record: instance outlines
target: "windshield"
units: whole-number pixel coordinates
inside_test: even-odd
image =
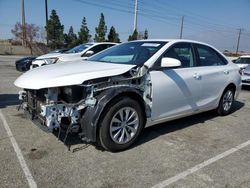
[[[93,45],[94,44],[82,44],[80,45],[79,45],[65,52],[66,53],[76,53],[81,52],[86,49]]]
[[[235,63],[238,64],[250,64],[250,58],[241,58],[237,59]]]
[[[162,42],[154,41],[156,42],[148,41],[139,41],[137,42],[130,42],[118,45],[101,52],[94,56],[88,59],[90,61],[95,61],[111,63],[121,64],[142,65],[151,57],[163,46],[168,42]]]

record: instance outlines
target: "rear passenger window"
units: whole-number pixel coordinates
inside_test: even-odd
[[[227,63],[227,61],[219,54],[216,51],[209,47],[202,45],[197,45],[197,48],[199,60],[199,66],[213,66],[226,65]]]
[[[93,54],[95,54],[107,48],[107,45],[105,44],[103,45],[99,45],[95,46],[91,49],[89,49],[95,53]]]
[[[193,55],[192,50],[191,44],[187,43],[179,43],[170,48],[166,53],[164,53],[163,57],[167,57],[177,59],[180,61],[181,61],[181,67],[193,67],[194,65]]]

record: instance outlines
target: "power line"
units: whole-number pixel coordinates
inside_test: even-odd
[[[140,15],[148,19],[154,20],[160,22],[166,23],[172,25],[176,26],[180,25],[176,23],[179,18],[179,14],[170,14],[173,7],[169,6],[165,7],[161,5],[155,1],[150,1],[150,4],[146,1],[137,0],[137,16]],[[220,24],[214,23],[205,17],[197,14],[195,14],[189,11],[184,12],[189,16],[185,16],[185,28],[193,29],[194,27],[203,31],[207,31],[219,33],[230,34],[234,34],[233,30],[235,28],[227,26]],[[75,1],[83,3],[87,5],[104,8],[106,9],[135,15],[136,11],[132,11],[135,4],[135,0],[125,1],[118,0],[116,1],[110,1],[110,3],[105,2],[96,0],[99,2],[97,3],[93,2],[90,0],[75,0]],[[177,8],[174,8],[176,10],[179,12],[181,11]],[[134,21],[134,29],[135,27],[135,19]],[[164,10],[164,14],[162,14],[163,12]],[[136,24],[137,26],[137,21]]]
[[[146,2],[144,2],[143,6],[148,6],[151,8],[155,8],[153,9],[158,10],[158,14],[162,14],[160,13],[162,12],[166,13],[167,11],[168,16],[175,17],[179,20],[179,18],[182,11],[182,16],[184,13],[185,17],[186,17],[190,18],[192,21],[200,24],[204,24],[205,27],[209,26],[215,28],[216,26],[216,28],[220,27],[224,29],[226,28],[234,30],[236,28],[232,27],[227,26],[229,25],[221,24],[217,24],[213,22],[209,21],[212,19],[210,18],[204,17],[203,15],[199,15],[189,11],[184,11],[175,7],[172,6],[167,2],[166,1],[163,3],[168,5],[166,6],[162,5],[159,0],[155,1],[150,1],[150,5]],[[176,14],[170,13],[174,11],[178,13]]]
[[[199,20],[203,22],[205,22],[209,24],[209,23],[215,26],[219,26],[225,28],[225,27],[228,28],[235,29],[235,27],[229,26],[229,25],[233,24],[230,22],[227,23],[229,24],[224,24],[224,20],[222,25],[221,22],[219,25],[217,17],[216,19],[214,19],[210,18],[212,17],[205,17],[204,15],[198,14],[192,11],[182,9],[178,8],[175,6],[174,6],[168,2],[166,1],[163,2],[168,5],[166,7],[162,5],[162,2],[158,0],[154,0],[156,1],[150,1],[153,2],[157,5],[158,5],[159,8],[170,8],[167,10],[176,10],[178,13],[183,12],[184,12],[186,16],[188,16],[192,17],[197,20]],[[215,20],[213,21],[211,23],[211,20]]]
[[[116,7],[118,6],[107,6],[106,4],[104,5],[99,3],[95,3],[91,1],[81,0],[75,0],[75,1],[86,4],[86,5],[98,7],[105,8],[105,9],[117,11],[131,14],[135,14],[130,10],[119,8]]]
[[[151,1],[151,4],[147,4],[147,2],[138,0],[138,2],[142,2],[138,4],[138,14],[140,15],[144,15],[144,17],[154,17],[156,21],[161,21],[162,23],[162,20],[167,23],[174,22],[170,24],[172,25],[176,25],[175,23],[178,19],[179,21],[179,16],[174,16],[169,14],[169,10],[167,15],[161,16],[163,15],[160,10],[166,10],[164,6],[160,6],[157,2]],[[131,11],[132,9],[133,8],[126,3],[122,3],[121,1],[113,1],[107,5],[108,4],[102,1],[99,1],[98,4],[90,1],[88,1],[82,2],[85,0],[76,0],[76,1],[84,3],[93,6],[105,8],[111,10],[133,14],[135,13]],[[187,19],[185,27],[192,29],[194,28],[190,26],[187,24],[191,24],[192,26],[204,28],[204,27],[208,28],[209,26],[209,30],[211,30],[221,32],[222,29],[219,29],[218,26],[223,26],[216,24],[212,25],[210,21],[209,23],[208,21],[203,19],[202,23],[197,20],[200,18],[199,16],[195,16],[197,19],[193,19],[189,21],[188,20],[190,19]],[[155,7],[155,10],[143,8],[146,6],[144,5],[147,5],[151,7]],[[191,15],[193,18],[195,14]],[[230,32],[227,30],[225,30],[225,32]],[[119,8],[123,6],[123,9]],[[179,9],[174,8],[177,10]],[[101,4],[104,3],[106,4]],[[155,3],[157,4],[152,4]]]

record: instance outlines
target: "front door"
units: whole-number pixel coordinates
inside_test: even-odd
[[[193,52],[191,44],[187,43],[179,43],[169,48],[161,57],[168,57],[177,59],[181,61],[182,66],[177,68],[171,69],[162,69],[152,70],[150,73],[152,84],[152,95],[153,99],[152,104],[152,120],[158,120],[168,118],[181,116],[185,114],[191,113],[198,110],[197,101],[199,97],[201,90],[200,78],[197,74],[197,69]]]

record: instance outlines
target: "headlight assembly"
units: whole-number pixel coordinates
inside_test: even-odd
[[[57,62],[58,58],[47,58],[49,59],[44,59],[45,63],[48,64],[55,64]]]

